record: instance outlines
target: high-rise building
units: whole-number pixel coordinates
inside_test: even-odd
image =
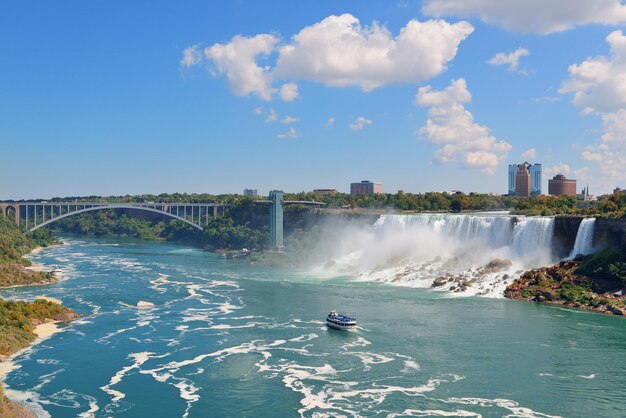
[[[508,170],[508,194],[511,195],[515,195],[516,188],[515,187],[515,180],[516,174],[518,170],[518,164],[510,164]]]
[[[530,197],[531,193],[531,181],[530,174],[528,170],[529,164],[525,163],[519,165],[516,173],[515,182],[515,195],[523,197]]]
[[[536,194],[542,194],[542,164],[536,163],[529,167],[530,174],[531,186],[531,194],[535,195]]]
[[[542,165],[538,163],[532,165],[528,163],[523,163],[526,164],[530,175],[530,190],[531,194],[542,194]],[[510,164],[508,170],[508,195],[516,195],[516,175],[518,171],[520,164]]]
[[[564,195],[576,197],[576,179],[567,179],[563,174],[558,174],[548,181],[548,191],[550,195],[559,196]]]
[[[373,194],[383,194],[382,184],[380,183],[372,182],[368,180],[364,180],[359,183],[351,183],[350,188],[350,194],[354,195]]]
[[[244,190],[243,194],[247,196],[258,196],[258,194],[257,189],[244,189]]]

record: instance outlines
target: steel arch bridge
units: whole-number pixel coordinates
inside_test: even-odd
[[[13,220],[17,226],[23,225],[32,232],[51,223],[64,218],[78,214],[92,211],[110,209],[135,209],[159,214],[179,220],[197,229],[202,230],[204,226],[208,225],[209,219],[219,217],[231,205],[212,203],[126,203],[104,202],[6,202],[0,204],[0,216],[6,220],[13,211]]]

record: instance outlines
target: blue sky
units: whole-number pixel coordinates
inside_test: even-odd
[[[0,199],[174,192],[241,193],[244,187],[296,191],[333,187],[348,192],[349,182],[369,179],[382,182],[386,192],[459,190],[506,193],[508,163],[543,162],[546,177],[561,172],[591,186],[591,193],[610,192],[614,186],[626,187],[626,38],[620,32],[626,22],[626,7],[617,0],[597,0],[591,9],[587,0],[555,0],[546,6],[539,1],[488,0],[364,1],[239,1],[227,2],[186,1],[16,2],[4,4],[0,13],[0,143]],[[570,13],[557,13],[569,5]]]

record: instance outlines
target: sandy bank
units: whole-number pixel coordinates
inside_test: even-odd
[[[38,325],[34,328],[33,333],[38,336],[29,346],[24,348],[0,361],[0,382],[3,382],[7,374],[19,367],[12,361],[17,357],[32,349],[36,345],[52,336],[55,333],[63,331],[58,325],[61,321],[51,321]]]

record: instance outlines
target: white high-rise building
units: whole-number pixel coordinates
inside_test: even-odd
[[[529,169],[531,184],[531,194],[542,194],[542,165],[538,163],[532,165],[528,164],[529,165]],[[515,182],[515,178],[518,168],[519,164],[510,164],[508,170],[508,191],[509,195],[514,195],[516,191]]]
[[[542,194],[542,165],[537,163],[529,168],[531,179],[531,194]]]
[[[515,179],[516,173],[518,169],[518,165],[516,164],[510,164],[508,170],[508,194],[510,195],[514,195],[515,193]]]

